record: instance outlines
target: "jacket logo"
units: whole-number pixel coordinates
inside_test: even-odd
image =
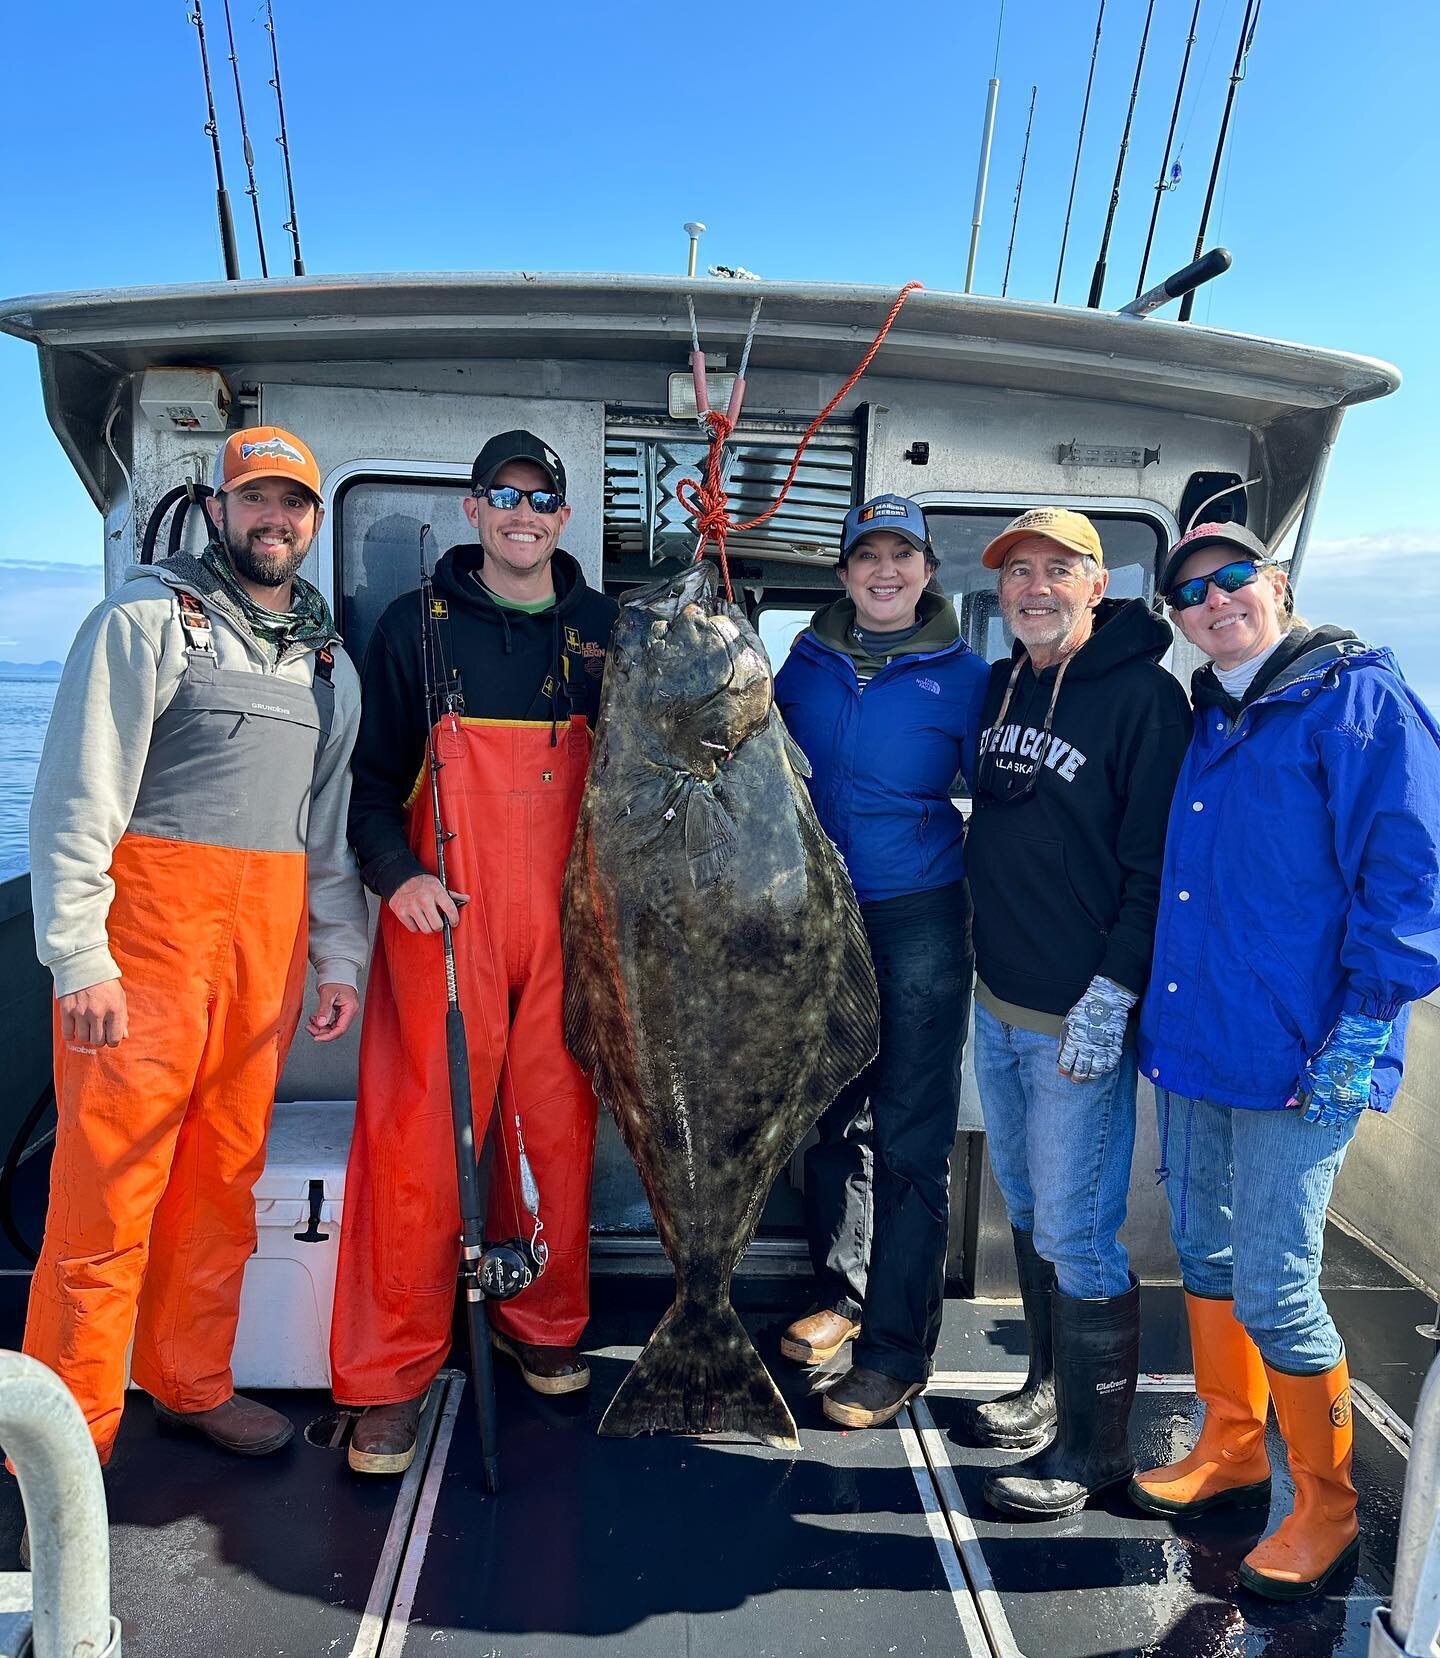
[[[581,650],[581,642],[578,630],[573,627],[567,626],[564,631],[565,642],[568,649],[577,652]]]
[[[919,688],[937,696],[941,694],[941,686],[932,678],[925,677],[917,679],[916,683]]]
[[[432,598],[430,602],[429,611],[431,617],[440,620],[448,620],[448,602],[442,599]]]
[[[1074,781],[1079,770],[1086,762],[1087,756],[1064,740],[1051,736],[1041,758],[1041,749],[1045,742],[1045,733],[1038,727],[1009,724],[996,731],[992,728],[981,733],[980,756],[995,752],[993,763],[997,771],[1028,773],[1041,764],[1066,781]]]

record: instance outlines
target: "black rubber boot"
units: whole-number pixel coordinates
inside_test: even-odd
[[[1052,1298],[1055,1282],[1054,1267],[1036,1252],[1031,1233],[1011,1227],[1029,1349],[1029,1370],[1022,1388],[989,1401],[961,1401],[953,1429],[960,1442],[970,1445],[1024,1449],[1046,1446],[1054,1436],[1056,1425],[1052,1324]]]
[[[1129,1480],[1135,1467],[1128,1440],[1128,1420],[1137,1384],[1139,1337],[1139,1285],[1133,1278],[1130,1289],[1120,1296],[1098,1300],[1073,1299],[1056,1290],[1051,1298],[1058,1425],[1056,1441],[1007,1472],[987,1477],[984,1487],[985,1500],[999,1512],[1022,1517],[1056,1518],[1078,1513],[1094,1493]]]

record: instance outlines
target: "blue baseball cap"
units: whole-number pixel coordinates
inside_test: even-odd
[[[923,511],[914,501],[894,494],[881,494],[851,509],[845,516],[842,529],[840,559],[844,561],[858,541],[871,532],[882,531],[899,535],[923,552],[931,549],[928,527]]]

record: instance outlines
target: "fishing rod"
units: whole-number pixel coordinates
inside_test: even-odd
[[[461,1227],[458,1290],[465,1307],[485,1486],[491,1494],[499,1491],[498,1430],[493,1360],[486,1300],[511,1300],[544,1273],[549,1255],[540,1217],[540,1193],[526,1151],[518,1111],[515,1119],[520,1196],[533,1224],[530,1239],[514,1238],[486,1247],[483,1236],[494,1146],[501,1108],[499,1068],[495,1070],[484,1135],[477,1160],[467,1030],[460,998],[452,924],[441,911],[447,1006],[445,1024],[447,1069],[453,1129]],[[447,612],[443,601],[437,601],[424,550],[432,528],[427,523],[420,530],[421,667],[425,688],[427,732],[426,747],[437,878],[448,894],[446,847],[458,831],[446,828],[439,779],[446,763],[439,756],[435,733],[443,721],[457,722],[464,709],[463,687],[457,674],[441,676],[438,624]],[[483,917],[483,899],[476,895],[477,918]],[[491,967],[498,995],[499,986],[492,953]]]
[[[1014,203],[1014,210],[1002,287],[1002,297],[1006,296],[1016,234],[1030,138],[1038,86],[1032,84],[1032,93]]]
[[[208,117],[204,131],[211,138],[217,188],[217,208],[226,280],[238,280],[240,276],[238,253],[230,201],[225,183],[201,1],[194,0],[194,11],[188,15],[191,23],[197,27]]]
[[[1208,187],[1196,240],[1196,258],[1202,250],[1218,180],[1238,85],[1244,77],[1247,58],[1252,46],[1260,8],[1260,0],[1247,0],[1221,124],[1217,140]],[[1178,319],[1182,322],[1189,321],[1193,311],[1193,290],[1183,298]]]
[[[248,181],[246,192],[252,202],[262,278],[268,278],[268,268],[254,168],[254,157],[246,120],[241,82],[231,16],[230,0],[222,0],[230,49],[229,57],[232,67],[242,143]]]
[[[1196,42],[1198,22],[1202,0],[1196,0],[1187,39],[1161,165],[1155,189],[1155,197],[1137,283],[1136,298],[1142,294],[1163,195],[1178,182],[1179,168],[1177,163],[1175,178],[1167,180],[1171,150],[1181,108],[1191,55]]]
[[[1071,184],[1063,230],[1053,300],[1058,303],[1071,218],[1076,189],[1100,40],[1105,6],[1105,0],[1100,0],[1090,66],[1082,112]]]
[[[997,28],[994,69],[989,84],[979,160],[964,292],[969,295],[972,288],[982,222],[999,88],[998,70],[1005,1],[1001,0]]]
[[[466,1024],[459,996],[452,925],[442,911],[442,934],[447,1000],[445,1025],[447,1067],[455,1148],[461,1227],[458,1290],[465,1306],[485,1487],[491,1494],[499,1490],[498,1427],[490,1328],[481,1279],[483,1255],[484,1193],[488,1191],[493,1139],[489,1125],[499,1108],[493,1101],[478,1163],[474,1141],[473,1107]],[[448,894],[445,847],[454,834],[445,830],[439,783],[440,760],[434,733],[441,719],[455,716],[459,690],[441,690],[435,677],[435,630],[440,615],[424,553],[430,526],[425,525],[420,536],[422,626],[421,631],[422,675],[426,689],[427,757],[438,881]]]
[[[268,83],[275,91],[278,114],[279,131],[276,141],[282,151],[290,217],[281,227],[291,235],[293,247],[293,267],[295,276],[303,276],[305,271],[301,248],[290,151],[281,84],[278,44],[274,25],[272,0],[267,0],[267,19],[264,26],[269,34],[272,52],[273,77]]]
[[[1133,117],[1145,59],[1155,0],[1149,0],[1131,95],[1122,134],[1115,176],[1101,244],[1087,302],[1088,308],[1099,308],[1106,274],[1108,249],[1119,200],[1124,167],[1127,154]]]

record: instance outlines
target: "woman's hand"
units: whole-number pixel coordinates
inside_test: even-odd
[[[1303,1109],[1305,1121],[1333,1126],[1353,1119],[1369,1105],[1374,1065],[1390,1039],[1393,1022],[1358,1013],[1342,1014],[1328,1037],[1306,1065],[1289,1105]]]

